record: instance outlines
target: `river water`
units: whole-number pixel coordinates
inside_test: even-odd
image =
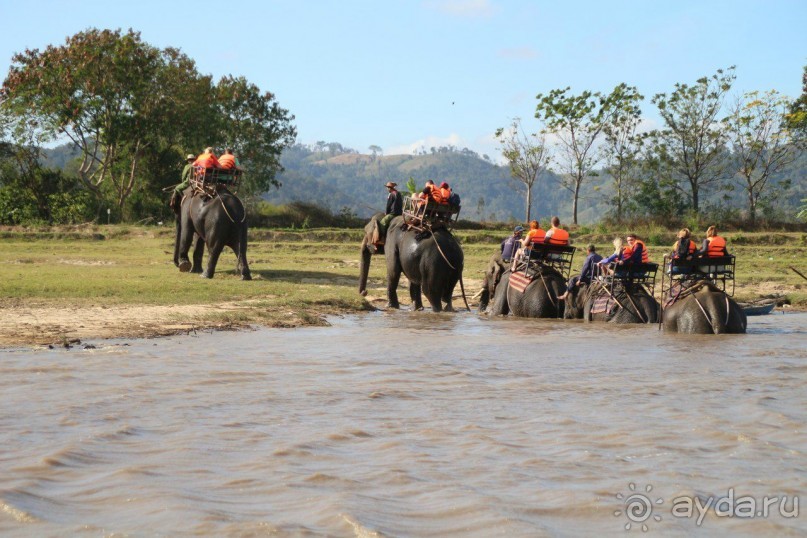
[[[613,326],[542,320],[484,319],[468,313],[444,314],[393,312],[332,319],[330,327],[203,334],[150,340],[92,342],[97,349],[1,350],[0,357],[0,533],[4,536],[309,536],[553,536],[642,534],[641,526],[668,535],[806,535],[807,506],[795,516],[794,496],[807,505],[807,313],[750,317],[748,335],[679,336],[662,334],[655,326]],[[739,497],[756,503],[750,517],[740,517]],[[767,518],[760,508],[765,498],[786,499],[770,506]],[[710,504],[714,506],[698,522],[698,506]],[[651,504],[638,513],[629,507],[638,501]]]

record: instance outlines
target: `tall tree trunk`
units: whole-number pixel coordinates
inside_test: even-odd
[[[692,183],[692,207],[696,215],[699,213],[699,191],[697,183]]]
[[[622,223],[622,206],[623,204],[622,185],[620,180],[617,184],[617,211],[616,215],[617,219],[617,223]]]
[[[580,187],[582,182],[582,178],[578,177],[575,182],[575,187],[573,201],[573,224],[576,225],[578,224],[578,202]]]
[[[527,184],[527,188],[526,211],[526,218],[525,222],[529,223],[530,222],[531,212],[531,194],[532,186],[531,184]]]
[[[757,200],[755,198],[752,191],[749,191],[749,220],[752,227],[756,224],[756,204]]]

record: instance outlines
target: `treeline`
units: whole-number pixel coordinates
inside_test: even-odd
[[[292,115],[278,104],[273,94],[262,90],[242,77],[227,76],[218,81],[199,73],[193,60],[175,48],[158,49],[142,41],[138,32],[89,29],[67,38],[63,45],[25,51],[14,55],[0,95],[0,223],[40,222],[83,222],[107,218],[107,210],[114,221],[137,221],[146,217],[168,216],[163,189],[176,184],[187,153],[199,154],[206,146],[233,148],[243,166],[249,170],[241,190],[246,196],[264,192],[277,183],[281,151],[297,138]],[[63,141],[70,146],[47,152],[42,148]]]
[[[697,217],[704,208],[704,200],[717,193],[725,193],[722,201],[734,210],[737,199],[730,194],[736,190],[744,200],[744,216],[752,226],[761,211],[771,210],[795,188],[803,195],[804,177],[787,178],[804,152],[807,132],[807,67],[803,77],[804,89],[801,97],[793,101],[775,91],[749,92],[733,99],[728,96],[736,76],[732,67],[688,84],[678,83],[671,92],[654,95],[650,101],[657,109],[664,125],[649,132],[640,130],[643,121],[640,103],[645,99],[635,87],[622,83],[606,94],[589,91],[576,94],[565,88],[538,95],[534,115],[541,127],[537,133],[526,134],[519,119],[495,132],[513,175],[529,191],[547,169],[559,174],[561,185],[572,194],[572,221],[577,224],[581,198],[592,181],[604,174],[608,176],[609,210],[603,215],[618,220],[645,218],[669,221],[687,212]],[[779,219],[793,217],[779,212]]]

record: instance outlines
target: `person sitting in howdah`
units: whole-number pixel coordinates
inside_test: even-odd
[[[597,264],[604,258],[596,252],[596,248],[594,244],[587,246],[587,256],[584,262],[581,273],[570,278],[567,286],[567,290],[562,295],[558,296],[558,300],[565,300],[568,294],[572,292],[575,288],[580,286],[583,284],[590,284],[597,270]]]
[[[560,219],[556,216],[551,217],[551,227],[545,234],[544,242],[551,245],[566,246],[569,244],[569,233],[560,227]]]
[[[615,272],[615,276],[624,276],[627,272],[627,268],[631,265],[649,262],[649,254],[643,241],[634,233],[630,233],[626,235],[627,245],[622,247],[621,252],[616,252],[612,255],[598,262],[603,265],[607,265],[611,263],[616,263],[617,267]],[[614,244],[617,244],[615,240]]]
[[[716,226],[710,226],[706,232],[706,238],[703,242],[702,247],[698,252],[699,255],[705,257],[717,257],[728,256],[729,254],[726,247],[726,240],[717,234]]]

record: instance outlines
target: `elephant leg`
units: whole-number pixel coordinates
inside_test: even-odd
[[[177,214],[175,217],[175,237],[173,257],[174,266],[179,267],[180,264],[179,259],[180,244],[181,234],[181,224],[180,215]]]
[[[180,241],[178,255],[178,267],[181,272],[187,272],[192,269],[192,265],[188,257],[188,254],[195,235],[193,224],[189,218],[185,216],[183,211],[181,222],[178,226],[180,229]]]
[[[450,287],[445,290],[442,297],[442,300],[445,304],[443,310],[450,312],[453,312],[454,310],[452,302],[453,300],[453,287]]]
[[[207,267],[201,276],[205,278],[213,279],[217,263],[220,255],[225,245],[220,242],[216,242],[208,248],[208,260]]]
[[[238,269],[241,275],[241,279],[247,281],[252,279],[250,270],[248,266],[246,251],[247,251],[247,228],[244,224],[239,232],[239,239],[236,252],[238,260]]]
[[[201,237],[197,235],[195,242],[193,256],[193,262],[192,267],[190,271],[192,273],[198,274],[202,273],[202,265],[203,253],[205,244]]]
[[[412,303],[412,309],[418,311],[423,310],[421,285],[410,282],[409,290]]]
[[[387,288],[388,302],[387,307],[398,309],[400,306],[397,294],[397,289],[400,279],[401,271],[396,269],[397,270],[388,271],[388,284]]]

